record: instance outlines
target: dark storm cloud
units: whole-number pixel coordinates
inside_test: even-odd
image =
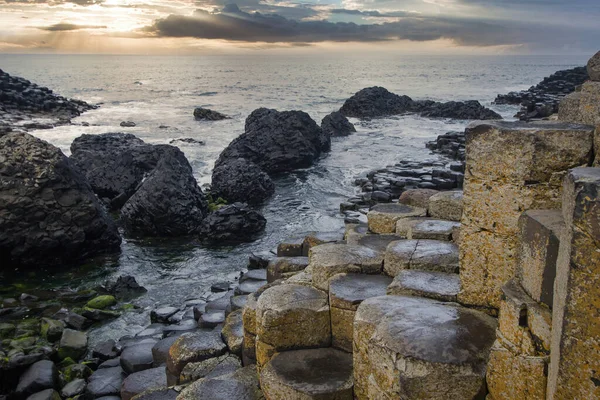
[[[51,6],[64,4],[67,3],[76,4],[82,6],[88,6],[96,4],[99,4],[103,2],[103,0],[0,0],[0,5],[3,4],[46,4]]]
[[[221,13],[210,13],[199,10],[192,16],[173,15],[158,20],[146,30],[157,36],[174,37],[191,37],[207,39],[221,39],[248,42],[304,42],[309,43],[325,41],[347,42],[352,41],[383,41],[403,39],[414,41],[430,41],[443,38],[450,39],[461,45],[479,46],[530,44],[560,46],[579,41],[584,38],[595,46],[600,40],[599,31],[583,31],[561,30],[555,27],[548,27],[527,23],[443,17],[404,17],[400,21],[380,24],[361,24],[323,21],[298,21],[285,18],[279,15],[250,14],[242,11],[235,5],[229,5]]]
[[[37,27],[37,29],[54,32],[61,31],[73,31],[85,29],[100,29],[107,28],[106,26],[84,25],[79,25],[68,23],[58,23],[53,25],[42,27]]]

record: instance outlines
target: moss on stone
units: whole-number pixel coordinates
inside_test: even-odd
[[[102,295],[94,298],[89,301],[86,305],[86,307],[94,309],[105,309],[116,304],[117,302],[116,298],[114,296],[110,295]]]

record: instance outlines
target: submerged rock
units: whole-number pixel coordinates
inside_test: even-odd
[[[340,112],[336,111],[324,117],[321,123],[321,127],[323,131],[327,134],[332,137],[341,136],[347,136],[356,131],[356,129],[353,124],[349,122],[347,118]]]
[[[107,282],[105,285],[106,290],[113,295],[118,298],[123,299],[128,299],[142,294],[148,291],[136,281],[135,277],[128,275],[120,275],[115,282]]]
[[[252,112],[246,120],[245,133],[234,139],[221,154],[215,165],[217,167],[226,163],[232,159],[243,158],[258,165],[265,173],[270,173],[284,172],[311,166],[320,155],[330,149],[330,139],[307,113],[300,111],[286,111],[282,112],[272,109],[261,108]]]
[[[215,111],[208,109],[200,107],[194,109],[194,118],[197,120],[208,120],[213,121],[227,119],[230,117]]]
[[[116,228],[112,221],[106,214],[85,179],[59,149],[46,142],[24,133],[10,133],[0,137],[0,221],[0,264],[4,267],[22,265],[38,267],[71,264],[92,255],[105,252],[118,251],[121,241]]]
[[[164,145],[162,158],[152,173],[147,177],[133,196],[126,202],[121,211],[121,217],[127,232],[137,235],[152,236],[176,236],[189,235],[197,232],[201,222],[207,213],[208,207],[206,200],[193,175],[191,166],[181,151],[175,147]]]
[[[120,124],[121,127],[134,127],[137,125],[132,121],[122,121]]]
[[[199,232],[201,237],[212,242],[241,242],[254,240],[264,229],[266,225],[266,219],[258,212],[249,208],[246,204],[240,203],[235,203],[231,205],[225,206],[207,216],[201,224]]]
[[[275,187],[270,177],[255,164],[242,158],[228,160],[218,166],[213,170],[211,190],[214,197],[221,197],[230,202],[246,202],[252,204],[257,204],[263,202],[274,194]]]

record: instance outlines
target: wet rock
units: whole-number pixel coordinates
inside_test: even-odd
[[[278,244],[276,253],[277,257],[298,257],[303,256],[304,252],[303,250],[304,242],[304,237],[295,237],[293,238],[289,238]]]
[[[192,138],[176,138],[178,139],[174,139],[170,140],[169,144],[175,144],[180,143],[196,145],[205,145],[205,141],[199,140]],[[158,128],[162,129],[166,129],[169,127],[167,126],[161,126]]]
[[[12,133],[0,137],[0,174],[4,177],[0,184],[0,250],[2,266],[20,265],[36,267],[70,264],[99,253],[118,251],[121,240],[114,224],[104,211],[84,178],[58,148],[30,135],[22,133]]]
[[[157,367],[161,366],[165,364],[167,359],[169,350],[172,344],[177,340],[179,336],[177,335],[162,339],[155,344],[152,348],[153,367]]]
[[[425,117],[436,118],[446,118],[466,120],[487,120],[502,119],[502,117],[497,113],[481,105],[478,101],[470,100],[471,101],[459,102],[452,101],[444,103],[435,103],[425,108],[420,114]]]
[[[275,187],[270,177],[255,164],[242,158],[231,158],[216,166],[213,172],[212,177],[211,190],[214,197],[221,197],[230,203],[237,202],[245,202],[251,204],[260,204],[272,196],[275,191]]]
[[[132,398],[134,400],[175,400],[179,394],[179,392],[172,388],[166,388],[162,389],[155,389],[149,390],[137,395]],[[110,400],[118,400],[119,398],[115,399]]]
[[[165,367],[159,367],[133,373],[126,378],[124,380],[121,387],[120,394],[122,400],[129,400],[133,397],[149,390],[167,388],[167,382],[165,370]]]
[[[42,360],[31,365],[19,379],[19,381],[15,391],[18,396],[25,397],[46,389],[53,389],[57,387],[58,381],[58,372],[53,362],[46,360]]]
[[[116,305],[117,301],[115,297],[111,295],[104,295],[93,298],[85,306],[94,309],[102,310],[111,306]]]
[[[102,360],[107,360],[112,359],[119,356],[119,351],[115,348],[116,342],[111,339],[106,341],[101,342],[96,345],[93,350],[92,355]]]
[[[188,364],[182,371],[180,379],[181,383],[193,382],[203,378],[211,378],[216,377],[234,372],[242,367],[241,360],[236,356],[229,354],[225,354],[225,355],[208,359],[200,362]]]
[[[84,330],[91,326],[94,322],[80,315],[63,308],[56,313],[53,317],[58,320],[65,322],[68,327],[78,330]]]
[[[385,253],[384,270],[387,275],[394,277],[402,270],[407,269],[411,269],[452,273],[458,272],[459,252],[456,244],[443,241],[431,240],[403,240],[390,243]]]
[[[196,120],[205,120],[214,121],[227,119],[230,118],[225,115],[215,111],[208,109],[200,107],[196,108],[195,109],[193,115]]]
[[[126,376],[125,372],[123,371],[121,367],[114,367],[112,368],[108,368],[100,369],[95,372],[89,377],[88,384],[85,391],[85,395],[90,398],[95,399],[107,396],[119,396],[122,384]]]
[[[399,96],[382,87],[369,87],[361,90],[347,100],[341,108],[340,113],[347,117],[366,118],[371,118],[382,117],[400,114],[411,111],[413,104],[413,100],[407,96]]]
[[[322,399],[353,400],[353,379],[352,358],[351,354],[329,348],[319,349],[290,351],[276,354],[260,373],[261,386],[267,398],[280,399]]]
[[[120,363],[123,370],[129,374],[152,368],[153,364],[153,347],[156,345],[157,341],[153,340],[146,343],[141,343],[128,346],[123,350],[120,356]]]
[[[62,336],[63,331],[66,325],[63,321],[56,320],[48,318],[41,318],[41,335],[49,341],[54,342],[58,341]]]
[[[241,282],[235,289],[235,293],[239,295],[247,295],[252,293],[258,290],[267,284],[267,280],[260,280],[248,279]]]
[[[233,140],[221,154],[215,165],[216,168],[232,159],[243,158],[257,165],[266,173],[284,172],[311,166],[322,153],[330,150],[330,138],[306,113],[299,111],[289,111],[281,112],[271,109],[261,108],[254,111],[248,116],[245,126],[245,133]]]
[[[308,265],[308,257],[277,257],[269,262],[267,270],[267,281],[270,283],[279,279],[288,278],[305,269]]]
[[[406,295],[424,297],[444,301],[456,302],[458,293],[460,289],[460,280],[459,275],[440,272],[430,271],[408,270],[401,270],[387,289],[387,294],[394,295]]]
[[[353,124],[349,122],[347,118],[343,114],[338,111],[336,111],[324,117],[321,123],[321,127],[322,131],[332,137],[343,136],[347,136],[356,131],[356,130]]]
[[[33,394],[28,397],[27,396],[27,400],[60,400],[61,398],[60,394],[55,390],[53,389],[47,389],[34,394]]]
[[[106,289],[112,294],[121,299],[129,299],[140,295],[148,291],[136,281],[135,277],[127,275],[120,275],[115,282],[110,282],[106,284]]]
[[[407,237],[409,239],[426,239],[450,241],[452,239],[453,231],[458,228],[460,228],[460,223],[451,221],[430,219],[418,222],[410,226],[408,230]]]
[[[167,306],[169,307],[162,307],[151,311],[150,318],[151,318],[151,322],[156,323],[164,323],[168,322],[169,318],[179,311],[179,308],[173,307]]]
[[[595,81],[600,81],[600,52],[598,52],[588,61],[587,66],[587,70],[590,80]]]
[[[197,232],[201,222],[208,213],[208,206],[203,194],[193,175],[191,166],[183,154],[177,147],[165,146],[162,156],[156,167],[145,179],[134,195],[130,197],[121,209],[121,218],[126,230],[132,234],[150,236],[178,236],[189,235]]]
[[[87,349],[87,341],[88,339],[85,333],[69,329],[65,329],[61,337],[58,351],[58,355],[60,359],[64,359],[68,357],[74,360],[78,360],[80,358],[86,353]]]
[[[121,358],[117,357],[106,361],[102,363],[98,366],[98,369],[111,368],[115,367],[120,366],[120,359]]]
[[[134,127],[137,125],[132,121],[122,121],[120,124],[121,127]]]
[[[226,347],[220,336],[219,332],[211,331],[199,331],[197,332],[184,334],[171,346],[167,360],[167,368],[170,374],[178,378],[185,365],[194,362],[198,362],[224,354]]]
[[[225,206],[207,216],[202,222],[200,226],[199,233],[202,238],[211,242],[242,242],[255,240],[263,231],[266,225],[266,219],[258,212],[249,208],[246,204],[240,203],[235,203],[231,205]]]
[[[199,320],[198,319],[198,324],[201,328],[212,329],[223,323],[225,320],[225,311],[210,311],[202,314]]]
[[[182,391],[178,398],[180,400],[192,400],[196,399],[211,400],[260,400],[264,398],[261,391],[257,373],[255,366],[247,366],[229,374],[207,379],[202,379],[195,382]]]
[[[61,391],[61,395],[65,398],[70,398],[74,397],[83,393],[86,387],[86,381],[83,379],[75,379],[63,387]]]
[[[65,382],[70,382],[76,379],[86,379],[92,375],[93,371],[87,365],[81,364],[73,364],[61,370],[61,379]]]
[[[395,234],[365,234],[361,235],[357,235],[350,238],[347,242],[350,245],[358,245],[367,247],[377,252],[385,253],[386,248],[391,242],[399,240],[401,237]]]
[[[248,295],[237,295],[239,296],[234,296],[230,298],[230,300],[231,310],[234,311],[243,309],[243,308],[247,302],[248,298]]]
[[[242,311],[238,310],[230,313],[227,317],[221,333],[221,335],[228,348],[231,353],[236,355],[241,356],[242,349],[243,333],[243,326]]]

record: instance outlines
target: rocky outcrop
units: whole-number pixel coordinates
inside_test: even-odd
[[[269,174],[294,170],[294,169],[310,167],[322,153],[330,150],[330,139],[307,113],[300,111],[286,111],[282,112],[272,109],[261,108],[252,112],[247,118],[245,126],[245,133],[233,140],[221,154],[215,165],[219,167],[232,159],[243,158],[258,165],[263,171]]]
[[[274,194],[275,187],[270,177],[255,164],[242,158],[230,159],[219,165],[213,171],[212,177],[211,192],[214,197],[221,197],[230,202],[246,202],[252,204],[258,204],[263,202]]]
[[[79,169],[86,177],[95,193],[108,204],[111,209],[115,210],[121,208],[126,201],[134,194],[137,188],[147,174],[153,171],[167,146],[155,146],[147,144],[132,134],[118,133],[107,133],[98,135],[83,135],[75,139],[71,145],[71,159]]]
[[[386,89],[381,87],[371,87],[363,89],[348,99],[340,109],[340,113],[347,117],[366,118],[373,118],[390,116],[411,113],[417,113],[426,117],[437,118],[470,119],[503,119],[500,115],[489,109],[484,107],[477,101],[455,102],[440,103],[428,100],[416,101],[406,95],[400,96],[390,92]]]
[[[24,133],[10,133],[0,137],[0,259],[3,267],[23,265],[37,267],[71,264],[91,255],[119,250],[121,240],[115,226],[105,212],[85,179],[61,151],[48,143]]]
[[[54,94],[52,90],[45,87],[41,87],[25,79],[12,76],[0,69],[0,124],[3,122],[9,126],[14,126],[18,124],[20,129],[37,129],[36,125],[29,128],[23,122],[37,117],[57,119],[54,123],[49,125],[50,129],[55,124],[61,124],[68,123],[71,118],[78,116],[82,113],[96,107],[83,101],[70,99]]]
[[[147,177],[133,196],[126,202],[121,211],[121,218],[126,230],[132,234],[148,236],[178,236],[189,235],[197,232],[202,221],[208,212],[208,206],[203,194],[193,175],[191,166],[183,154],[177,147],[161,146],[162,156],[156,167]]]
[[[599,51],[588,61],[587,66],[587,72],[591,81],[600,81],[600,51]]]
[[[332,137],[341,136],[347,136],[356,131],[356,129],[353,124],[349,122],[347,118],[341,113],[338,110],[324,117],[321,123],[321,127],[322,131]]]
[[[194,118],[197,120],[203,120],[214,121],[228,119],[229,117],[221,113],[208,109],[200,107],[194,109]]]
[[[234,204],[223,207],[207,216],[202,223],[199,230],[201,238],[211,242],[241,242],[254,240],[264,229],[266,225],[266,219],[258,212],[249,208],[246,204],[240,203],[234,203]]]
[[[558,106],[561,99],[565,96],[575,91],[576,87],[584,83],[588,78],[588,73],[585,67],[578,67],[572,69],[559,71],[545,78],[538,84],[531,87],[527,90],[519,92],[513,92],[503,95],[498,95],[493,103],[498,104],[508,104],[521,105],[522,107],[515,117],[524,120],[535,118],[542,118],[547,117],[554,113],[558,112]]]

